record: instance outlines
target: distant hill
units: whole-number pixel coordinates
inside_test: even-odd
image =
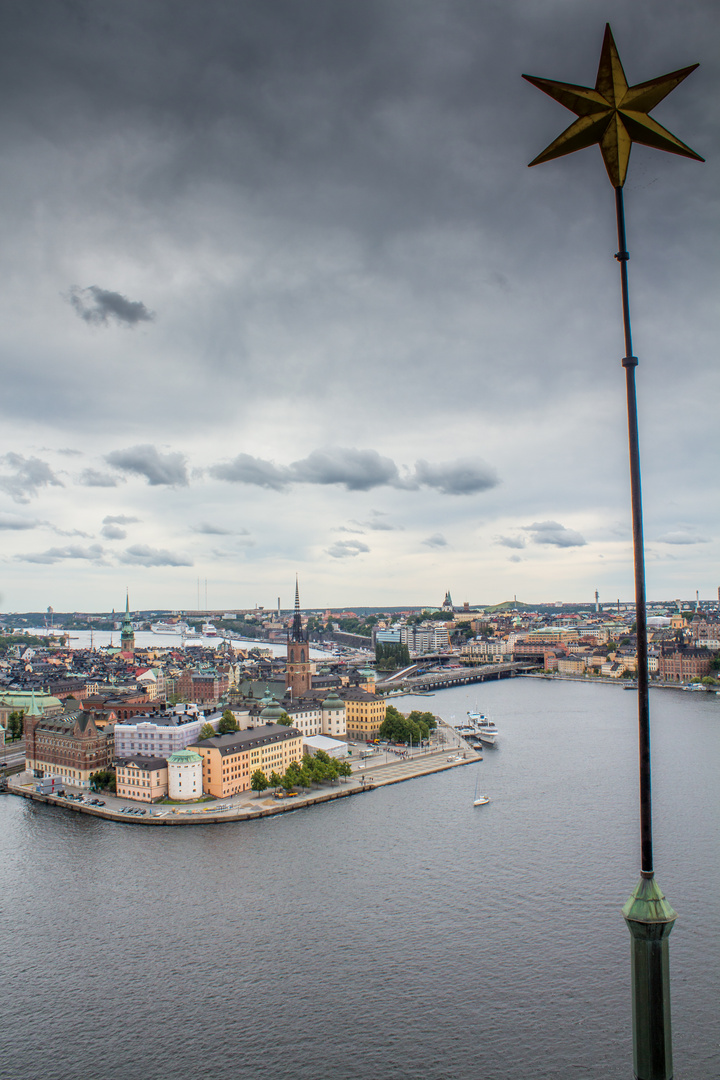
[[[530,605],[520,602],[514,601],[506,601],[496,605],[484,608],[484,611],[489,614],[501,612],[505,612],[517,610],[520,611],[525,611],[536,610],[537,608]]]

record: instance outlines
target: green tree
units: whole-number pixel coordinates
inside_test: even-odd
[[[199,735],[199,740],[204,740],[215,736],[217,733],[211,724],[208,722],[203,725],[200,730]]]
[[[346,760],[340,760],[342,761],[337,761],[338,775],[342,777],[348,777],[352,774],[352,769],[350,763]]]
[[[218,730],[219,734],[226,734],[239,730],[239,725],[237,720],[231,710],[226,709],[223,713],[218,726]]]
[[[296,762],[291,762],[285,772],[282,778],[282,785],[285,790],[289,790],[300,783],[301,773],[301,766]]]
[[[404,644],[389,642],[376,642],[376,660],[378,667],[382,670],[393,670],[399,667],[407,666],[410,662],[410,658],[408,646]]]
[[[24,710],[19,711],[13,711],[8,715],[7,731],[10,736],[11,741],[15,741],[23,737],[24,717]]]
[[[702,685],[706,686],[709,690],[713,687],[717,686],[717,680],[711,676],[707,675],[709,676],[704,676],[701,680]]]
[[[284,726],[291,726],[292,722],[290,717],[284,709],[281,714],[278,718],[277,723]]]
[[[269,785],[272,787],[277,788],[282,786],[282,776],[273,770],[270,777],[269,781]]]
[[[312,785],[313,782],[318,782],[314,772],[304,764],[297,776],[296,786],[298,786],[309,789]]]
[[[424,726],[428,729],[428,732],[436,730],[437,723],[434,715],[428,711],[424,711],[412,710],[408,717],[409,720]]]
[[[251,789],[257,792],[261,792],[267,789],[269,783],[267,778],[262,770],[258,769],[251,775]]]
[[[385,719],[379,729],[380,737],[394,742],[419,744],[423,740],[428,738],[430,729],[428,725],[424,720],[418,721],[415,717],[423,715],[417,712],[407,717],[403,716],[394,706],[388,706]]]
[[[329,763],[326,766],[326,778],[332,781],[337,780],[340,774],[339,763],[336,759],[331,759]]]
[[[112,774],[109,770],[99,770],[98,772],[91,774],[89,779],[91,790],[97,792],[109,786],[109,784]]]

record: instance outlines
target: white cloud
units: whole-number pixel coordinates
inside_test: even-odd
[[[423,545],[433,548],[440,548],[448,546],[448,542],[444,536],[440,533],[436,533],[422,541]]]
[[[186,486],[188,482],[185,456],[176,452],[161,454],[155,446],[145,444],[109,453],[104,457],[108,464],[122,471],[145,477],[151,486]]]
[[[340,559],[355,557],[361,554],[370,553],[370,548],[362,541],[337,541],[327,549],[327,554],[333,558]]]
[[[49,486],[64,486],[47,463],[33,456],[28,458],[15,452],[9,452],[0,459],[9,467],[11,471],[0,475],[0,490],[10,495],[13,500],[18,503],[28,503],[32,497],[36,497],[40,489]]]
[[[162,549],[157,549],[141,543],[130,547],[118,557],[123,564],[151,567],[161,567],[165,566],[178,567],[193,566],[193,561],[189,557]]]
[[[678,529],[673,531],[669,531],[664,534],[657,537],[656,541],[666,544],[683,546],[688,545],[705,544],[710,542],[709,538],[699,535],[692,531],[684,529]]]
[[[587,542],[577,531],[569,529],[561,524],[551,520],[547,521],[536,522],[528,526],[522,526],[530,535],[533,542],[537,544],[555,546],[561,548],[584,546]]]

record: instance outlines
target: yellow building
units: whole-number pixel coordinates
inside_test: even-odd
[[[342,689],[341,696],[345,703],[346,732],[348,737],[352,739],[371,741],[379,737],[379,729],[385,718],[386,710],[386,702],[383,698],[361,689]]]
[[[116,792],[119,797],[146,802],[153,802],[168,795],[168,769],[166,759],[157,757],[136,756],[131,758],[118,760],[116,768]]]
[[[273,724],[264,725],[203,740],[192,747],[203,759],[203,790],[219,798],[225,798],[237,793],[250,789],[252,774],[259,769],[269,778],[273,771],[282,775],[293,761],[301,762],[303,755],[303,737],[301,732],[291,727]]]

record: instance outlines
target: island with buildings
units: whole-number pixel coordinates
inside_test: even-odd
[[[388,612],[302,612],[297,584],[293,612],[201,612],[204,623],[219,627],[219,642],[197,644],[183,633],[173,643],[161,636],[142,646],[135,641],[148,621],[131,615],[128,599],[117,645],[74,649],[64,626],[52,626],[54,637],[29,637],[15,615],[0,639],[0,776],[12,790],[52,797],[62,790],[98,803],[116,799],[177,814],[178,807],[231,802],[230,811],[256,811],[261,792],[278,803],[329,784],[328,798],[370,787],[477,759],[471,747],[430,713],[412,712],[404,741],[384,739],[383,726],[400,693],[422,693],[428,679],[440,686],[522,674],[612,681],[631,686],[637,670],[633,606],[596,604],[570,610],[556,604],[533,610],[514,601],[494,608],[455,607],[448,592],[441,607]],[[654,684],[713,690],[720,665],[720,614],[717,604],[696,603],[655,605],[650,614],[649,674]],[[256,641],[241,640],[229,628],[239,617],[245,627],[256,619]],[[284,655],[274,656],[262,640],[284,645]],[[376,765],[371,785],[367,769],[369,754]],[[449,747],[459,752],[448,761]]]

